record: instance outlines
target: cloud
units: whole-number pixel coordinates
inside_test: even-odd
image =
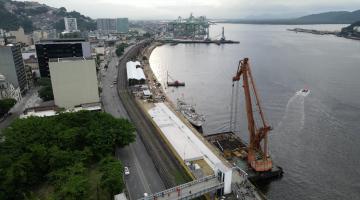
[[[283,18],[300,16],[302,15],[321,12],[339,10],[351,10],[360,9],[360,0],[354,0],[279,0],[61,0],[37,0],[41,3],[44,3],[54,7],[59,7],[63,6],[70,10],[75,10],[94,18],[105,17],[128,17],[131,19],[174,19],[178,16],[188,16],[191,11],[196,15],[205,15],[209,18],[244,18],[250,16],[275,16]]]

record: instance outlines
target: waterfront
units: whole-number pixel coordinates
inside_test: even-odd
[[[227,39],[238,40],[240,44],[219,45],[211,44],[179,44],[175,46],[165,45],[154,50],[150,58],[151,67],[161,83],[166,82],[166,75],[167,71],[175,78],[186,82],[186,87],[177,89],[171,88],[166,89],[168,95],[173,101],[184,96],[187,101],[194,104],[199,112],[205,114],[207,120],[204,127],[205,135],[229,130],[229,116],[231,89],[231,78],[235,73],[239,59],[249,57],[254,75],[268,121],[274,128],[270,136],[270,150],[274,160],[284,168],[285,174],[283,179],[261,187],[270,199],[356,199],[360,194],[360,162],[358,158],[360,151],[359,121],[360,113],[360,81],[357,77],[360,73],[360,42],[332,36],[324,36],[290,32],[285,29],[299,27],[298,26],[240,25],[227,24],[213,26],[210,36],[221,34],[221,27],[225,25],[225,32]],[[238,118],[242,122],[239,127],[240,134],[243,138],[247,138],[246,129],[246,122],[242,98],[240,98],[242,116]],[[335,30],[346,25],[315,25],[317,26],[299,26],[302,28],[312,28],[322,30]],[[305,98],[294,94],[303,87],[309,87],[311,94]]]

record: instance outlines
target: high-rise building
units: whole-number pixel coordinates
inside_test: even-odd
[[[129,30],[129,25],[128,18],[117,18],[116,21],[117,26],[116,27],[118,33],[127,33]]]
[[[129,18],[100,18],[102,19],[97,19],[97,30],[101,31],[105,33],[127,33],[129,28],[128,19]]]
[[[21,92],[21,93],[25,93],[28,88],[26,77],[25,69],[21,52],[21,48],[20,45],[10,44],[6,45],[8,46],[0,46],[0,73],[4,75],[9,83],[11,83],[15,88],[19,87]]]
[[[99,103],[100,102],[98,86],[98,82],[96,72],[96,65],[94,59],[78,58],[62,58],[58,59],[51,59],[49,63],[51,77],[51,81],[53,90],[55,104],[56,106],[68,109],[85,104]]]
[[[83,57],[87,58],[91,57],[90,43],[85,41],[85,39],[56,39],[52,40],[43,40],[35,44],[38,61],[40,73],[41,77],[50,77],[49,67],[48,63],[50,58],[56,58],[79,57]]]
[[[105,33],[111,33],[116,32],[116,20],[114,19],[107,18],[103,18],[101,19],[97,19],[97,30],[101,31]]]
[[[39,40],[51,39],[55,39],[56,37],[56,29],[51,29],[49,30],[39,30],[33,31],[32,38],[33,36],[33,42],[35,43],[41,41]]]
[[[64,19],[65,27],[65,31],[68,32],[76,32],[78,31],[77,22],[76,18],[69,18],[65,17]]]

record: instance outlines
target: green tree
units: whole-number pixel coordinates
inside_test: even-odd
[[[117,146],[122,147],[135,140],[134,128],[127,120],[121,119],[117,119],[106,113],[83,111],[74,113],[60,113],[55,116],[42,118],[38,117],[32,117],[24,119],[17,119],[7,128],[3,132],[1,136],[0,151],[0,199],[23,199],[26,197],[33,197],[33,190],[35,185],[49,184],[53,187],[55,192],[51,194],[56,199],[86,199],[95,192],[89,190],[89,184],[98,184],[96,183],[89,183],[88,174],[90,170],[93,166],[97,166],[101,159],[105,157],[112,162],[103,161],[100,168],[103,176],[101,180],[101,186],[108,194],[112,194],[122,190],[123,186],[122,177],[122,168],[121,164],[113,158],[107,157],[112,154]],[[113,168],[118,171],[112,171]]]
[[[125,43],[121,43],[119,46],[118,44],[115,52],[118,57],[120,57],[123,53],[126,47],[127,47],[129,46]]]
[[[54,100],[54,98],[53,91],[51,86],[44,86],[46,87],[42,87],[39,91],[38,93],[40,98],[44,101],[47,101]]]
[[[7,98],[8,99],[4,99],[0,100],[0,117],[4,116],[17,102],[15,99]]]
[[[124,187],[123,176],[123,166],[121,162],[112,157],[109,156],[101,160],[100,165],[100,171],[103,173],[101,177],[100,184],[101,187],[109,192],[110,196],[110,198],[115,195],[122,192]]]

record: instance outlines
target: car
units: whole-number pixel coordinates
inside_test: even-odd
[[[110,85],[110,88],[113,88],[114,85]]]
[[[124,171],[125,175],[129,175],[130,173],[130,172],[128,167],[124,167]]]
[[[144,197],[148,197],[148,193],[144,193]]]

